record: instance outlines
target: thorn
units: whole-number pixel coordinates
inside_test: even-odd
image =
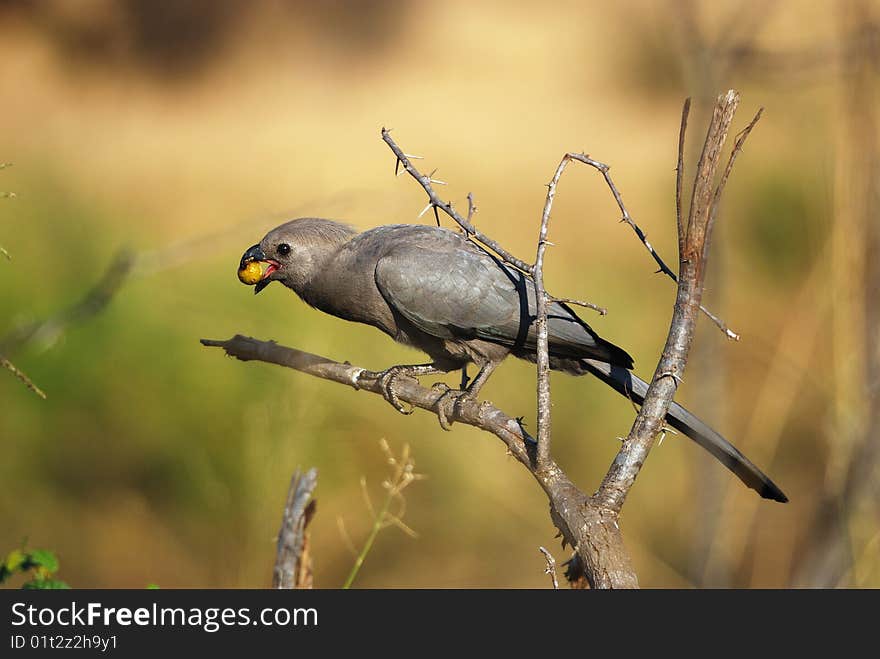
[[[434,184],[444,185],[448,185],[448,183],[441,180],[435,179],[429,177],[429,182],[430,182]]]
[[[672,377],[676,383],[681,384],[683,381],[681,377],[674,373],[670,371],[666,372],[659,374],[658,379],[665,377]]]
[[[440,227],[440,223],[438,211],[436,205],[434,205],[433,208],[434,213],[437,226]]]
[[[546,240],[542,240],[541,243],[547,246],[556,246],[554,242],[544,239]]]
[[[417,219],[421,218],[428,210],[434,206],[434,202],[431,202],[418,214]]]
[[[400,175],[399,167],[401,163],[400,159],[398,158],[396,159],[395,168],[395,175],[396,177]]]
[[[404,156],[410,159],[424,159],[424,157],[410,154],[404,153]]]

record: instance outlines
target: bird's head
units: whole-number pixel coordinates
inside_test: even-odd
[[[243,283],[255,286],[255,294],[260,292],[273,281],[279,281],[299,294],[303,288],[329,256],[334,252],[355,233],[350,227],[333,221],[310,218],[304,218],[290,221],[272,230],[257,244],[249,248],[241,258],[238,273],[239,278]]]

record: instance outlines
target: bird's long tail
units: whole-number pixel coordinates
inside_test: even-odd
[[[735,447],[722,436],[679,404],[672,402],[669,408],[666,419],[669,425],[685,434],[710,453],[735,474],[750,488],[758,492],[762,497],[784,503],[788,501],[787,496],[762,472]],[[584,369],[626,397],[641,405],[648,388],[648,384],[624,368],[588,359],[581,359]]]

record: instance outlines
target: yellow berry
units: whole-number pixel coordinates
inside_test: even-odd
[[[256,261],[250,261],[242,268],[238,270],[238,277],[241,282],[247,285],[255,285],[263,278],[263,272],[260,263]]]

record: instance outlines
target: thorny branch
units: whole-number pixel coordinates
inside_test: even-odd
[[[398,172],[401,165],[422,187],[429,197],[429,204],[420,212],[419,217],[432,208],[439,227],[437,208],[441,208],[464,230],[468,237],[476,240],[489,248],[501,257],[503,261],[534,277],[534,267],[509,253],[501,245],[478,230],[471,223],[474,208],[471,193],[468,194],[469,208],[468,218],[464,218],[455,210],[451,202],[444,202],[432,187],[432,183],[445,184],[419,172],[411,162],[411,158],[422,158],[405,154],[390,136],[390,131],[382,128],[382,138],[396,156],[395,172]],[[570,152],[564,156],[564,160],[576,160],[596,169],[601,173],[613,196],[622,214],[621,222],[628,224],[645,247],[658,266],[658,273],[663,273],[677,283],[679,278],[668,266],[652,246],[643,230],[637,225],[626,208],[621,195],[610,174],[610,166],[591,158],[587,154]],[[722,319],[701,305],[700,309],[729,339],[738,341],[740,336],[728,327]],[[603,315],[608,311],[592,303],[582,303],[581,306],[593,309]]]
[[[535,264],[532,269],[532,273],[536,298],[536,318],[535,322],[537,343],[537,415],[538,437],[537,457],[539,466],[546,464],[550,456],[551,407],[547,315],[547,299],[543,282],[543,264],[545,251],[548,243],[547,238],[551,211],[558,183],[570,159],[567,153],[558,166],[549,184],[544,208],[542,213]]]

